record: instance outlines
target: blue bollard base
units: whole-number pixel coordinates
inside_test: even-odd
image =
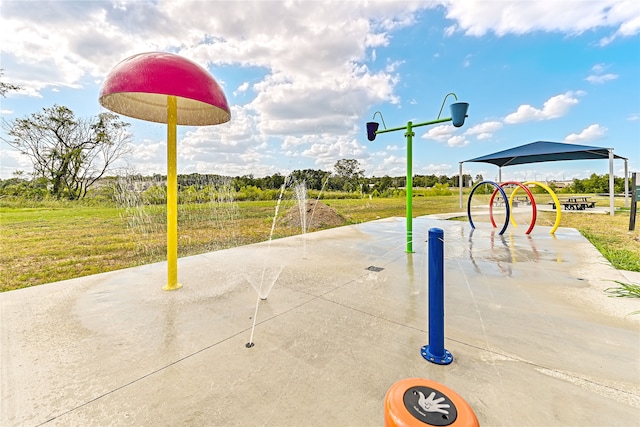
[[[447,365],[453,362],[453,356],[448,350],[444,349],[444,355],[437,355],[430,352],[428,345],[424,345],[426,346],[421,347],[421,354],[424,359],[432,363],[442,365]]]

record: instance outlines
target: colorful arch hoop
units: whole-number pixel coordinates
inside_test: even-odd
[[[498,190],[504,199],[506,212],[505,221],[501,231],[497,234],[501,235],[504,233],[508,225],[510,217],[510,204],[506,195],[504,191],[501,186],[496,183],[492,181],[481,181],[480,183],[476,184],[469,195],[467,206],[467,211],[469,222],[472,228],[475,229],[475,226],[472,220],[471,213],[471,202],[473,195],[480,185],[489,184],[495,187],[497,192]],[[492,204],[490,204],[489,208],[491,217],[493,217]],[[496,227],[495,223],[496,222],[492,221],[494,227]]]
[[[537,208],[535,200],[530,190],[526,186],[519,182],[515,181],[507,181],[500,184],[500,187],[504,187],[506,185],[515,185],[521,188],[526,192],[528,197],[531,202],[532,212],[532,218],[531,223],[525,234],[529,234],[531,232],[535,225],[537,217]],[[515,190],[511,194],[509,198],[509,205],[511,214],[510,219],[513,225],[517,227],[517,225],[513,216],[513,201]],[[496,227],[491,208],[496,194],[497,194],[497,190],[494,190],[489,203],[490,209],[490,215],[491,221],[493,226]]]
[[[540,187],[547,191],[551,196],[555,203],[556,209],[556,220],[554,225],[550,231],[550,234],[554,234],[559,226],[561,219],[561,205],[555,193],[546,185],[539,182],[533,181],[528,181],[521,184],[525,186],[532,184]],[[511,198],[513,198],[518,188],[515,188],[511,194]]]

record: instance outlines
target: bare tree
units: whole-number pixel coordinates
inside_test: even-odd
[[[114,113],[102,113],[95,117],[79,120],[69,108],[56,105],[28,117],[3,122],[3,128],[12,139],[1,138],[6,143],[28,156],[32,162],[35,176],[49,179],[52,196],[78,199],[85,196],[89,187],[101,178],[112,167],[114,162],[128,153],[128,144],[132,138],[127,128],[130,124],[122,121]]]
[[[23,89],[20,86],[8,83],[0,82],[0,96],[5,97],[6,97],[6,93],[10,91],[17,91]],[[4,74],[4,70],[0,68],[0,77]]]

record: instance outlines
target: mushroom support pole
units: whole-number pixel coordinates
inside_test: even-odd
[[[178,202],[177,191],[177,151],[176,147],[177,131],[177,100],[176,96],[167,96],[167,124],[168,128],[167,135],[167,250],[168,278],[167,285],[162,289],[167,290],[175,290],[181,287],[177,280],[177,260],[178,256],[177,221]]]

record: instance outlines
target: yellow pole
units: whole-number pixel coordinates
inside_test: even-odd
[[[168,273],[168,280],[167,285],[162,288],[165,290],[174,290],[178,289],[182,286],[177,281],[178,240],[177,235],[178,216],[177,177],[176,143],[177,135],[177,98],[174,96],[168,96],[167,115],[167,124],[168,128],[167,139],[167,251]]]

